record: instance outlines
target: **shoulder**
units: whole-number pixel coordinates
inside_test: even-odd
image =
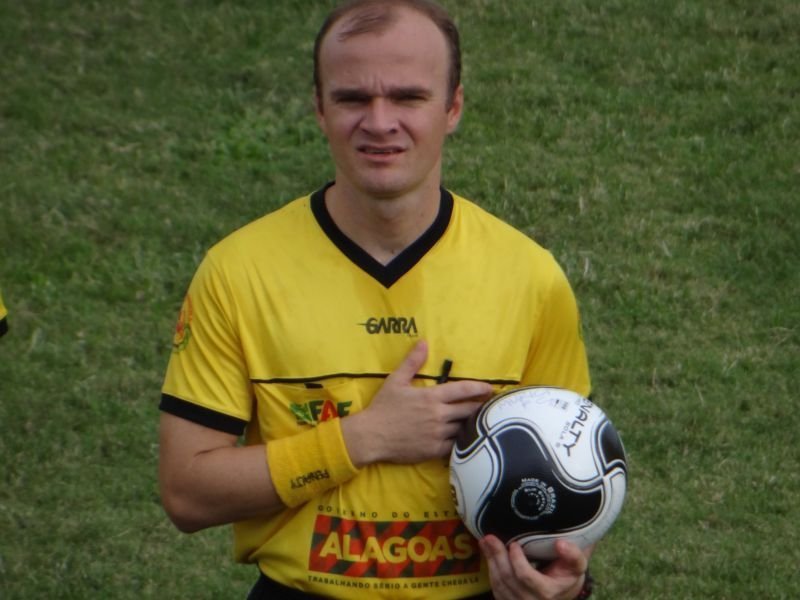
[[[479,244],[482,252],[492,255],[499,255],[504,261],[530,264],[533,263],[539,272],[543,268],[561,270],[550,251],[542,246],[528,235],[466,198],[454,194],[454,222],[462,235],[469,239],[469,244]]]
[[[318,251],[319,242],[313,232],[314,218],[310,208],[310,196],[304,196],[291,201],[274,211],[254,220],[229,234],[208,249],[197,268],[193,280],[200,286],[218,285],[232,290],[255,278],[268,278],[277,270],[296,268],[297,262],[310,254]]]
[[[310,196],[306,195],[291,201],[279,208],[243,226],[225,237],[211,248],[210,252],[216,255],[223,255],[251,250],[257,251],[261,248],[279,244],[295,238],[305,228],[309,226],[313,218],[310,208]]]
[[[216,243],[207,251],[205,259],[224,271],[233,272],[258,265],[260,269],[279,262],[284,257],[290,257],[300,252],[306,256],[316,251],[319,243],[318,235],[314,233],[317,228],[313,214],[310,208],[310,196],[306,195],[295,199],[275,210],[243,226]]]

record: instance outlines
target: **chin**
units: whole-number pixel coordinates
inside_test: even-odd
[[[370,181],[364,182],[358,186],[364,193],[377,199],[393,199],[408,193],[413,186],[403,185],[397,182],[382,182]]]

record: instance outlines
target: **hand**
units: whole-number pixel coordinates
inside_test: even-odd
[[[591,549],[584,552],[575,544],[562,540],[557,541],[555,546],[558,557],[539,571],[531,564],[518,543],[512,542],[508,548],[495,536],[489,535],[479,541],[481,550],[487,559],[492,590],[496,600],[573,600],[580,592],[584,581]]]
[[[494,393],[490,384],[476,381],[460,381],[425,387],[414,385],[414,377],[427,359],[428,349],[426,342],[421,341],[414,347],[397,368],[387,378],[367,408],[342,420],[342,430],[351,459],[357,467],[380,461],[409,464],[446,456],[450,451],[463,421],[479,408]]]

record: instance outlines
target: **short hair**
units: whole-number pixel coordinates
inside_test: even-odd
[[[318,98],[322,99],[322,89],[319,63],[321,46],[326,36],[336,23],[351,14],[349,23],[339,36],[342,40],[365,33],[381,33],[397,20],[397,8],[407,8],[427,16],[444,35],[448,48],[449,57],[447,106],[450,106],[456,91],[461,81],[461,57],[460,38],[457,26],[446,10],[438,4],[430,0],[349,0],[342,3],[329,14],[323,23],[315,39],[313,59],[313,73],[315,90]]]

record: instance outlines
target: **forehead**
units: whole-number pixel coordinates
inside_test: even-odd
[[[372,31],[361,32],[350,35],[342,35],[348,28],[350,19],[346,16],[334,25],[321,43],[319,62],[321,79],[324,87],[330,85],[353,85],[360,81],[373,80],[377,77],[385,81],[413,78],[430,80],[431,84],[445,86],[449,60],[447,43],[443,33],[427,16],[412,10],[398,9],[394,18],[385,27]]]

